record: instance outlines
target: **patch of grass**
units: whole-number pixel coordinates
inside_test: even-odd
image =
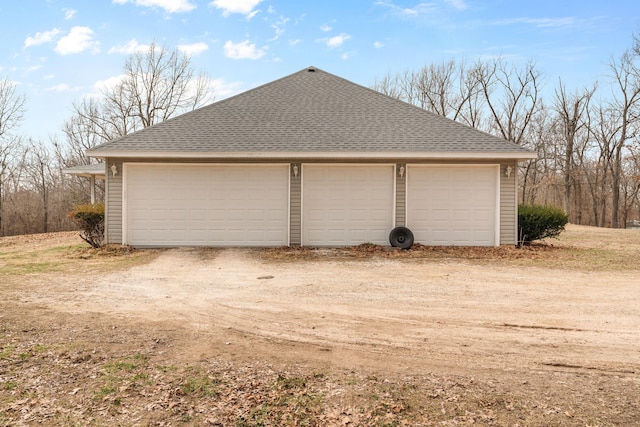
[[[180,388],[183,394],[198,397],[215,397],[219,395],[218,390],[219,380],[207,374],[201,374],[200,375],[190,376],[183,381]]]
[[[132,380],[135,382],[139,382],[148,383],[150,379],[150,377],[148,373],[137,373],[137,374],[133,376]]]
[[[98,249],[84,249],[81,254],[75,254],[76,261],[79,257],[81,262],[94,272],[109,272],[122,270],[149,263],[162,253],[163,249],[136,250],[129,248],[130,249],[119,251],[120,250]]]
[[[69,258],[68,254],[73,253],[84,245],[63,245],[59,246],[36,248],[26,248],[18,246],[9,247],[11,250],[0,252],[0,258],[6,261],[4,266],[0,270],[0,274],[15,275],[22,275],[55,272],[63,271],[65,266],[75,264],[73,260]]]
[[[7,381],[3,383],[2,384],[1,389],[6,391],[10,391],[15,389],[16,387],[17,389],[17,383],[13,381]]]
[[[40,344],[35,344],[32,349],[34,353],[40,353],[45,352],[49,350],[49,346]]]
[[[149,262],[162,252],[155,250],[136,250],[130,247],[115,245],[93,250],[74,233],[52,233],[41,235],[19,236],[0,238],[0,259],[2,266],[0,270],[0,283],[21,285],[20,276],[36,274],[84,274],[88,271],[97,272],[106,272],[124,269]]]
[[[57,246],[42,250],[41,252],[46,254],[47,253],[52,253],[56,254],[61,253],[72,253],[78,250],[82,250],[86,249],[87,245],[83,243],[73,245],[69,245]]]
[[[104,399],[108,396],[117,394],[120,391],[143,386],[150,383],[150,377],[148,373],[140,370],[147,368],[148,362],[148,357],[141,354],[135,354],[137,355],[121,357],[108,361],[104,363],[100,372],[102,376],[101,384],[94,394],[96,400]],[[110,401],[114,406],[120,406],[122,396],[116,396]]]
[[[118,390],[117,389],[113,384],[111,384],[100,388],[99,392],[96,395],[96,397],[101,398],[114,393]]]
[[[292,376],[294,377],[287,377],[279,375],[276,381],[276,387],[279,389],[289,390],[303,388],[306,386],[306,379],[302,377]]]
[[[117,360],[107,362],[103,365],[103,369],[108,373],[116,373],[122,371],[131,372],[139,368],[147,365],[148,359],[146,355],[137,354],[132,357],[127,357],[121,358]]]
[[[8,359],[13,353],[15,349],[15,347],[10,345],[8,346],[6,346],[0,349],[0,360],[4,359]]]
[[[63,265],[69,263],[69,261],[61,261],[57,262],[51,261],[53,262],[35,262],[13,263],[9,263],[0,269],[0,274],[15,275],[19,276],[24,275],[43,273],[56,272],[61,271]]]
[[[112,373],[120,371],[133,371],[139,366],[132,362],[122,361],[117,361],[113,362],[109,362],[106,364],[104,366],[105,371]]]

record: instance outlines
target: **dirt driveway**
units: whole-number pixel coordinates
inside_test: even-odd
[[[150,262],[93,275],[65,274],[64,279],[44,273],[27,276],[22,286],[3,289],[3,303],[11,301],[14,310],[31,307],[51,321],[86,319],[87,326],[138,329],[131,337],[132,344],[142,336],[167,345],[157,354],[186,364],[217,357],[240,364],[260,361],[281,366],[304,366],[309,370],[371,373],[389,378],[433,374],[466,379],[468,387],[477,381],[479,395],[488,388],[501,395],[530,396],[540,408],[546,400],[563,418],[552,418],[550,424],[596,425],[640,422],[640,273],[634,268],[575,268],[582,253],[571,254],[574,264],[557,267],[552,258],[566,256],[564,252],[545,254],[549,261],[473,258],[387,256],[382,254],[353,258],[332,250],[282,252],[245,249],[207,249],[183,248],[154,252]],[[550,419],[541,416],[523,424],[546,424]],[[337,415],[335,425],[384,425],[354,422],[341,424]],[[575,419],[576,407],[588,412]],[[574,405],[560,410],[563,400]],[[616,416],[605,414],[614,407]]]
[[[192,249],[173,249],[164,252],[149,264],[89,280],[75,280],[29,296],[31,301],[71,313],[98,312],[130,318],[172,319],[202,334],[224,328],[261,338],[271,338],[312,345],[326,353],[325,359],[347,368],[364,364],[375,368],[388,367],[390,361],[399,368],[410,370],[433,368],[479,373],[484,369],[515,371],[547,370],[550,365],[621,373],[640,371],[640,280],[636,272],[586,272],[498,266],[486,267],[473,263],[447,261],[437,262],[380,259],[271,262],[260,259],[255,251],[239,249],[210,250]],[[355,350],[363,356],[349,360],[333,359],[328,352],[334,348]]]

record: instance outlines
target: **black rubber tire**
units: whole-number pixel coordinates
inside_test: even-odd
[[[411,248],[414,242],[414,238],[413,234],[409,228],[403,227],[396,227],[390,232],[389,239],[390,244],[394,247],[398,247],[405,250]]]

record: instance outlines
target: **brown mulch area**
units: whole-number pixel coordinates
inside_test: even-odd
[[[428,246],[420,244],[415,244],[408,250],[387,246],[366,243],[360,245],[341,248],[286,247],[268,249],[264,249],[261,254],[265,259],[276,260],[290,260],[332,258],[365,259],[373,256],[377,257],[397,259],[447,259],[492,260],[535,259],[548,257],[564,249],[551,244],[541,243],[518,247],[505,245],[497,247],[438,246]]]

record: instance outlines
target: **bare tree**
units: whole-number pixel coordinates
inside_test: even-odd
[[[390,73],[388,73],[379,80],[376,78],[371,86],[372,89],[384,94],[393,98],[400,99],[404,100],[402,96],[401,89],[399,86],[399,80],[398,75],[394,76]]]
[[[0,81],[0,140],[4,139],[7,135],[17,127],[22,120],[25,108],[26,99],[25,95],[21,95],[16,92],[16,83],[5,78]]]
[[[133,54],[124,63],[124,76],[115,86],[104,89],[100,98],[87,98],[74,105],[74,113],[70,119],[66,121],[63,128],[72,151],[78,152],[113,139],[153,125],[175,116],[202,106],[214,100],[207,75],[196,74],[191,65],[190,58],[176,50],[170,51],[153,43],[146,51]]]
[[[5,179],[12,162],[16,149],[19,144],[19,137],[13,134],[14,130],[18,127],[23,118],[26,100],[25,96],[21,95],[16,92],[16,84],[4,77],[0,82],[0,236],[4,235],[4,219]]]
[[[476,68],[476,74],[481,87],[484,100],[490,113],[490,127],[492,131],[506,140],[521,144],[525,141],[524,137],[535,115],[541,107],[540,90],[542,84],[541,80],[542,76],[533,62],[529,62],[521,69],[506,63],[501,57],[484,63],[479,63]]]
[[[37,210],[42,212],[42,227],[39,231],[45,233],[49,232],[50,195],[60,176],[59,168],[57,168],[55,156],[51,153],[51,149],[46,145],[41,142],[29,140],[25,148],[25,154],[23,157],[23,166],[26,177],[25,188],[32,191],[40,197],[40,209]]]
[[[520,68],[507,64],[501,57],[490,61],[477,63],[474,71],[480,85],[484,102],[488,111],[488,131],[504,139],[535,150],[539,152],[544,146],[540,144],[541,139],[537,138],[527,139],[526,135],[531,135],[531,127],[537,114],[542,108],[542,101],[540,97],[541,82],[542,76],[533,62],[526,63],[524,67]],[[536,184],[534,171],[541,159],[536,159],[524,163],[520,168],[524,178],[520,180],[522,188],[521,194],[523,202],[527,197],[528,186]]]
[[[415,82],[422,107],[435,113],[467,124],[476,128],[480,126],[480,118],[484,105],[481,97],[482,89],[475,66],[468,68],[464,62],[449,61],[423,67],[416,76]]]
[[[620,207],[621,199],[620,195],[622,175],[623,151],[627,142],[635,136],[640,115],[640,70],[636,63],[638,56],[631,50],[624,53],[619,61],[611,60],[610,65],[614,89],[612,100],[608,105],[609,119],[614,121],[615,125],[611,130],[610,144],[607,146],[610,170],[612,175],[612,217],[611,226],[617,229],[620,225]]]
[[[575,162],[574,158],[576,145],[580,143],[585,144],[589,137],[589,125],[588,118],[590,117],[587,113],[590,101],[596,89],[595,85],[591,88],[586,88],[572,93],[568,93],[566,87],[560,79],[558,88],[555,91],[555,99],[554,108],[557,115],[564,149],[563,176],[563,207],[568,216],[572,219],[571,204],[571,189],[576,185],[573,172],[575,166]],[[579,137],[583,141],[578,141]]]
[[[371,88],[387,95],[407,102],[432,112],[464,123],[474,127],[480,127],[483,106],[481,96],[481,88],[474,68],[467,68],[464,62],[458,63],[452,60],[436,64],[431,64],[423,67],[417,72],[405,71],[395,76],[388,74],[380,80],[375,80]]]
[[[622,210],[622,225],[626,224],[626,223],[633,214],[634,209],[639,216],[640,214],[640,151],[639,147],[634,147],[634,152],[625,159],[623,166],[622,193],[623,197]]]
[[[557,167],[557,145],[555,141],[557,137],[557,122],[549,109],[541,103],[537,112],[528,124],[522,137],[527,146],[535,150],[538,154],[537,158],[524,163],[520,168],[522,190],[520,194],[522,203],[531,204],[541,203],[546,205],[555,203],[558,184]]]
[[[86,155],[86,151],[98,145],[111,139],[113,135],[118,135],[119,131],[110,126],[106,126],[106,121],[97,119],[102,115],[100,104],[93,98],[83,101],[81,105],[76,105],[76,113],[63,124],[63,132],[66,138],[65,144],[57,140],[52,141],[61,162],[66,167],[88,164],[92,162]]]
[[[131,108],[130,113],[144,127],[148,127],[165,120],[177,114],[197,108],[210,100],[208,90],[207,79],[204,75],[196,76],[191,66],[189,57],[176,50],[169,51],[154,44],[144,53],[135,53],[125,63],[125,72],[126,76],[122,84],[123,94],[117,93],[117,101],[123,96],[130,101]]]

